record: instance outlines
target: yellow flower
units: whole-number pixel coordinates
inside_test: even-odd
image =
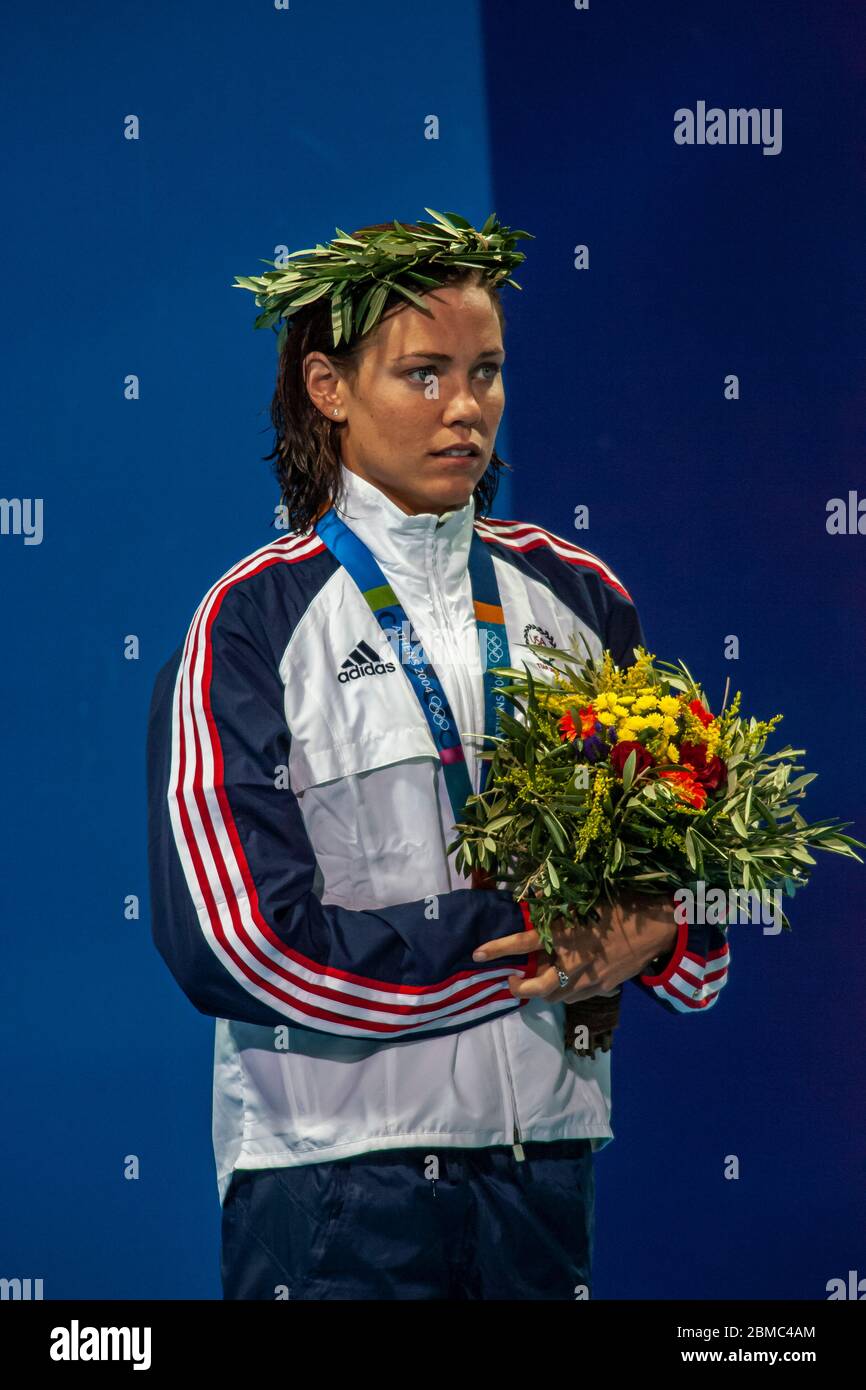
[[[645,722],[644,717],[631,717],[621,721],[618,729],[618,733],[621,738],[631,738],[636,736],[644,726]]]
[[[635,712],[642,711],[647,711],[656,707],[658,703],[654,695],[641,695],[634,700],[633,709]]]
[[[679,762],[679,752],[677,748],[673,743],[669,743],[667,749],[667,760],[670,762],[675,763]]]
[[[659,701],[659,707],[663,714],[670,716],[674,716],[678,714],[680,707],[680,703],[677,698],[670,696],[664,696]]]

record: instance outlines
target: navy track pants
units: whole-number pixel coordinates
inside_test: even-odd
[[[373,1151],[339,1160],[259,1170],[235,1170],[223,1205],[221,1272],[224,1299],[585,1299],[591,1296],[595,1179],[590,1139],[573,1139],[550,1142],[525,1141],[525,1159],[519,1162],[510,1146],[427,1149],[423,1147]]]

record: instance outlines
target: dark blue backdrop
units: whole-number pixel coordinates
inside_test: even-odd
[[[635,597],[652,651],[685,659],[720,697],[727,675],[755,713],[785,712],[781,740],[809,750],[811,819],[838,813],[863,837],[863,536],[826,534],[826,501],[863,486],[864,21],[845,2],[631,5],[441,3],[434,7],[293,0],[288,11],[216,0],[205,7],[91,5],[85,14],[52,0],[7,19],[0,101],[5,129],[3,497],[43,498],[43,543],[1,535],[4,857],[0,894],[5,929],[1,1277],[44,1278],[45,1297],[218,1298],[219,1216],[210,1135],[212,1024],[188,1006],[151,946],[147,915],[143,729],[154,674],[180,639],[204,588],[233,561],[266,540],[276,492],[263,456],[274,364],[272,339],[252,332],[252,298],[228,288],[283,242],[295,249],[365,222],[421,216],[424,205],[532,230],[519,293],[506,289],[509,406],[499,448],[516,470],[495,514],[540,522],[604,557]],[[615,1142],[598,1158],[597,1297],[825,1297],[826,1280],[865,1267],[862,866],[824,855],[783,939],[733,927],[731,983],[706,1019],[670,1018],[632,990],[613,1056]],[[783,149],[675,145],[673,111],[706,105],[783,108]],[[574,507],[589,506],[590,531],[573,532]],[[575,245],[589,246],[589,270],[572,269]],[[123,399],[127,374],[141,378],[140,400]],[[740,400],[723,399],[727,374],[739,375]],[[723,658],[726,635],[740,637],[739,661]],[[428,114],[440,117],[439,141],[423,139]],[[127,115],[140,117],[140,139],[123,139]],[[140,1160],[139,1181],[124,1180],[126,1156]],[[723,1178],[730,1154],[740,1158],[740,1180]],[[140,917],[124,917],[127,895],[140,897]]]

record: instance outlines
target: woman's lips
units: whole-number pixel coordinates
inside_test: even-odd
[[[470,468],[477,464],[481,458],[481,454],[457,455],[451,455],[439,452],[431,453],[431,457],[435,457],[442,463],[464,468]]]

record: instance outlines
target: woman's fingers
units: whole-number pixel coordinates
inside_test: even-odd
[[[518,932],[504,937],[494,939],[484,943],[473,951],[472,960],[481,961],[495,959],[505,955],[522,954],[527,954],[541,949],[541,940],[536,930]]]
[[[545,997],[560,991],[558,972],[551,967],[529,979],[525,979],[518,975],[511,975],[508,980],[511,991],[516,997],[527,998]]]

